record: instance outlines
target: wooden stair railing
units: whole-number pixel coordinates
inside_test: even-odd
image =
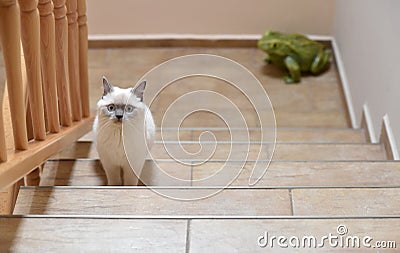
[[[17,0],[0,0],[0,36],[6,74],[6,85],[1,83],[0,90],[5,92],[1,94],[0,127],[0,192],[7,193],[9,197],[9,207],[2,211],[8,213],[12,213],[13,203],[19,185],[23,185],[24,176],[26,184],[39,184],[39,168],[47,159],[75,141],[91,129],[92,116],[90,117],[89,99],[87,50],[86,0]],[[21,49],[22,42],[23,54]]]

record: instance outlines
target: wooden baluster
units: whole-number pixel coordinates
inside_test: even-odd
[[[58,97],[59,101],[60,115],[60,121],[62,126],[69,126],[72,124],[71,113],[71,107],[69,86],[68,65],[68,23],[66,15],[67,9],[66,11],[65,0],[53,0],[54,5],[55,27],[55,34],[56,56],[56,74]]]
[[[4,162],[7,161],[7,151],[5,134],[4,123],[2,110],[0,107],[0,162]],[[0,103],[1,106],[4,103]],[[3,95],[1,92],[0,95]],[[2,85],[1,83],[0,85]],[[2,90],[4,90],[3,88]],[[2,100],[1,98],[0,100]]]
[[[22,43],[23,45],[27,74],[29,99],[31,107],[34,135],[35,140],[44,140],[46,136],[45,126],[44,111],[42,85],[41,75],[40,44],[40,36],[39,13],[37,8],[38,0],[19,0],[21,12]]]
[[[67,8],[68,28],[68,62],[69,70],[70,90],[71,102],[72,114],[72,118],[74,121],[78,121],[82,119],[81,100],[80,91],[79,68],[79,35],[77,19],[77,0],[67,0],[66,3]]]
[[[3,162],[7,161],[7,147],[6,143],[7,143],[6,139],[5,130],[5,125],[3,113],[4,108],[3,103],[4,105],[5,91],[5,86],[6,82],[0,78],[0,125],[0,163]],[[1,12],[0,14],[1,16]]]
[[[40,182],[40,173],[44,165],[43,163],[41,166],[36,168],[28,174],[27,174],[25,178],[26,186],[39,186]]]
[[[23,150],[27,149],[28,145],[26,130],[25,113],[21,65],[21,50],[20,41],[21,37],[20,28],[20,20],[18,6],[15,0],[0,0],[0,35],[6,73],[9,100],[13,130],[15,148],[19,150]]]
[[[78,0],[78,13],[79,35],[79,65],[80,83],[80,87],[82,107],[82,113],[83,117],[90,117],[89,92],[88,67],[88,30],[87,26],[86,5],[86,0]]]
[[[25,176],[26,187],[27,186],[38,186],[40,182],[40,166]],[[34,138],[33,134],[32,117],[31,119],[30,105],[28,100],[27,105],[27,112],[26,116],[27,126],[28,140],[32,140]]]
[[[6,214],[11,214],[13,213],[16,202],[21,185],[22,186],[24,186],[24,178],[21,178],[21,179],[11,186],[8,190],[8,195],[9,197],[7,201],[8,205],[7,209],[8,213]]]
[[[55,53],[55,22],[53,12],[53,3],[49,0],[39,0],[39,4],[38,6],[40,17],[40,29],[41,51],[43,85],[47,117],[48,121],[47,122],[50,133],[55,133],[59,132],[60,128],[58,105],[57,96],[56,73],[55,66],[56,62]]]
[[[27,111],[26,116],[27,133],[28,141],[34,139],[33,126],[32,115],[30,106],[29,101],[27,102],[26,113]]]

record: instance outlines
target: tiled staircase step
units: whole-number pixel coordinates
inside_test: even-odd
[[[157,189],[160,193],[187,198],[195,196],[205,196],[202,200],[189,201],[176,200],[162,196],[150,189],[141,187],[134,187],[128,188],[124,187],[114,188],[105,187],[97,188],[46,187],[42,188],[27,187],[29,188],[21,188],[13,214],[82,215],[88,214],[97,215],[209,215],[221,216],[228,215],[291,215],[291,203],[288,189],[227,189],[211,197],[206,196],[217,193],[219,189],[183,189],[179,188]]]
[[[364,189],[355,188],[351,189],[293,189],[292,192],[294,215],[314,215],[339,216],[357,214],[364,216],[373,215],[400,215],[400,202],[398,201],[400,198],[400,188],[383,188],[385,189],[368,188]]]
[[[400,218],[379,218],[373,219],[369,218],[357,219],[335,219],[329,218],[327,219],[253,219],[229,220],[225,219],[191,220],[189,226],[190,229],[189,234],[190,241],[189,248],[189,252],[242,252],[246,253],[263,252],[382,252],[398,252],[400,237],[398,229],[400,225]],[[375,247],[379,241],[385,241],[391,244],[392,248],[388,247],[385,249]],[[285,242],[281,241],[286,248],[279,246],[278,241],[279,237],[287,238]],[[360,247],[351,243],[352,238],[360,241]],[[308,240],[316,238],[316,247],[313,242],[309,247]],[[347,232],[342,237],[337,231],[346,231],[347,228]],[[330,234],[334,239],[330,242],[328,238]],[[296,238],[301,242],[296,247]],[[344,240],[344,244],[339,244],[342,238]],[[266,245],[265,238],[268,240],[268,245]],[[367,243],[363,244],[364,237]],[[393,242],[397,243],[394,249]],[[291,239],[292,244],[289,244]],[[271,246],[271,239],[273,243]]]
[[[95,186],[106,185],[107,181],[105,173],[99,160],[85,159],[80,159],[76,160],[70,159],[72,160],[48,160],[45,164],[40,179],[40,186],[65,186],[69,185],[71,186],[88,185]]]
[[[397,200],[400,196],[400,188],[312,188],[308,189],[290,188],[269,189],[229,188],[223,190],[218,188],[199,188],[195,189],[181,188],[157,188],[151,189],[140,187],[121,187],[115,188],[103,187],[97,188],[53,187],[21,188],[13,214],[77,215],[91,214],[96,215],[148,215],[165,216],[172,215],[195,216],[295,216],[366,216],[389,215],[400,215],[400,204]],[[176,200],[162,196],[162,194],[182,199],[200,196],[205,197],[195,201],[188,201]]]
[[[327,128],[277,128],[277,142],[309,142],[316,143],[320,142],[353,143],[359,143],[366,142],[364,130],[344,128],[331,129]],[[260,141],[261,132],[256,129],[243,130],[237,129],[231,129],[231,133],[229,130],[222,128],[206,128],[202,129],[196,128],[187,128],[183,129],[171,129],[163,129],[161,134],[161,130],[157,130],[157,140],[172,141],[197,141],[201,133],[208,131],[213,133],[217,141],[231,141],[231,135],[237,136],[244,141],[248,139],[251,141]],[[93,141],[94,137],[93,132],[91,132],[82,137],[79,141]]]
[[[319,252],[378,251],[377,242],[386,242],[387,247],[382,252],[397,252],[400,235],[397,230],[400,225],[400,218],[333,218],[317,219],[297,218],[293,219],[277,218],[229,219],[197,219],[191,220],[183,219],[158,220],[126,218],[117,218],[109,219],[105,216],[96,218],[78,217],[71,218],[65,217],[28,216],[24,218],[18,217],[0,218],[0,228],[3,232],[0,238],[0,252],[57,252],[61,251],[75,252],[79,251],[92,252],[122,252],[135,251],[148,253],[159,252],[242,252],[246,253],[261,252],[315,252],[317,247]],[[360,242],[360,247],[350,241],[340,246],[334,243],[340,243],[339,239],[328,240],[329,233],[334,238],[350,238]],[[285,237],[287,248],[280,247],[276,239],[281,236]],[[296,246],[296,240],[291,239],[293,244],[289,244],[290,237],[297,237],[300,243]],[[348,231],[342,237],[338,232],[338,226],[340,231]],[[310,247],[308,242],[314,238],[316,245],[313,240]],[[265,240],[268,235],[268,245]],[[362,244],[365,237],[366,243]]]
[[[375,187],[387,187],[400,186],[400,163],[387,161],[328,161],[300,161],[296,162],[278,161],[272,161],[264,175],[256,185],[251,187],[362,187],[366,186]],[[225,178],[233,178],[235,175],[223,167],[230,165],[220,162],[210,162],[205,164],[193,167],[192,177],[194,186],[205,186],[210,185],[209,181],[202,182],[197,180],[202,180],[217,175],[221,178],[225,174]],[[231,186],[249,186],[249,179],[254,168],[254,163],[248,161],[243,168],[243,169]],[[225,185],[215,181],[213,185]]]
[[[361,144],[347,143],[337,144],[333,143],[321,144],[307,144],[297,143],[293,144],[277,143],[272,160],[365,160],[386,160],[386,155],[383,145],[373,144]],[[168,146],[169,151],[173,153],[176,159],[181,159],[192,160],[197,159],[204,160],[212,154],[211,160],[226,160],[230,153],[231,144],[218,144],[214,153],[205,153],[201,156],[188,154],[180,150],[180,143],[170,143]],[[65,159],[84,158],[99,158],[96,149],[92,142],[78,142],[68,147],[53,158]],[[245,145],[236,145],[232,152],[231,160],[239,159],[242,160],[246,159],[244,155],[248,155],[247,160],[256,160],[260,149],[260,144],[251,144],[249,147]],[[157,143],[152,149],[151,152],[154,159],[169,159],[171,158],[161,143]],[[181,144],[189,152],[199,152],[199,145],[197,144]],[[213,152],[213,144],[202,145],[204,149],[209,149]]]
[[[8,218],[0,217],[0,252],[149,252],[185,252],[187,220],[146,220],[124,219],[89,219],[47,218],[43,217],[29,218],[24,218],[12,217]]]
[[[350,126],[344,112],[338,111],[317,111],[303,112],[281,111],[275,111],[276,123],[276,127],[290,127],[303,128],[307,127],[314,128],[348,128]],[[190,128],[199,127],[203,128],[212,127],[226,127],[226,122],[211,113],[204,112],[200,112],[192,116],[187,118],[182,122],[171,119],[170,120],[164,119],[162,126],[161,123],[164,116],[162,112],[154,112],[153,114],[156,126],[166,128],[175,128],[178,126],[186,128]],[[248,112],[244,111],[243,116],[246,122],[247,126],[251,128],[260,127],[260,121],[256,113],[253,110]],[[225,119],[234,119],[231,123],[231,127],[243,127],[243,123],[241,118],[236,119],[235,117],[226,112]]]
[[[400,163],[389,161],[352,161],[330,162],[316,162],[312,161],[298,162],[280,162],[275,161],[270,164],[266,173],[255,187],[360,187],[364,186],[385,187],[400,186]],[[155,162],[147,161],[150,165],[151,171],[146,171],[142,176],[147,184],[153,186],[169,186],[188,185],[205,186],[210,185],[210,182],[194,181],[190,181],[191,177],[194,180],[201,180],[210,177],[216,173],[221,174],[225,174],[227,178],[232,178],[236,175],[225,169],[219,170],[226,164],[222,162],[211,162],[196,166],[188,166],[172,161]],[[76,160],[51,160],[46,162],[45,167],[41,176],[41,186],[101,186],[106,184],[106,178],[103,170],[100,161],[95,159],[80,159]],[[249,186],[248,181],[255,163],[247,162],[237,179],[233,181],[232,186]],[[214,186],[219,185],[225,186],[225,182],[217,181],[212,182]],[[181,181],[173,180],[168,176],[164,175],[163,171],[172,177],[182,179]]]
[[[198,76],[178,80],[161,90],[152,102],[150,108],[154,111],[160,110],[165,111],[168,107],[174,103],[180,102],[180,108],[192,105],[187,102],[192,102],[193,98],[189,101],[183,101],[182,97],[193,91],[205,90],[214,92],[223,95],[230,101],[228,102],[222,99],[218,100],[213,97],[198,93],[195,99],[202,104],[209,105],[214,109],[232,108],[232,103],[241,109],[250,109],[254,107],[246,97],[246,95],[250,98],[262,95],[258,92],[257,85],[245,87],[250,91],[246,94],[235,87],[222,80]],[[334,84],[319,84],[311,83],[303,85],[270,85],[268,81],[264,87],[268,95],[275,110],[287,110],[299,112],[312,111],[340,110],[345,107],[341,97],[340,88]],[[149,91],[153,87],[149,85]]]
[[[317,128],[313,128],[307,129],[308,128],[298,129],[277,129],[277,142],[310,142],[314,143],[321,142],[333,142],[338,143],[342,142],[349,143],[356,142],[354,143],[365,142],[365,133],[362,131],[364,130],[340,128],[342,129]]]
[[[237,110],[229,109],[223,109],[217,112],[222,116],[218,117],[215,113],[213,113],[206,111],[200,111],[190,114],[188,117],[187,114],[194,111],[191,109],[183,110],[186,108],[182,108],[182,110],[174,110],[174,117],[165,116],[165,111],[152,111],[153,116],[156,127],[168,128],[185,127],[185,128],[194,127],[226,127],[228,120],[230,127],[260,127],[260,121],[257,114],[255,110],[251,109],[246,109],[240,110],[240,115]],[[271,118],[270,125],[274,125],[272,112],[268,112]]]
[[[305,113],[286,111],[278,111],[280,112],[275,112],[277,127],[312,127],[325,128],[323,127],[330,128],[345,128],[350,126],[348,121],[344,112],[332,111],[333,112],[328,111],[324,112],[309,112]]]
[[[160,48],[152,47],[154,48],[93,49],[89,49],[89,68],[91,75],[89,75],[90,83],[92,89],[91,96],[92,108],[95,108],[95,102],[99,98],[101,91],[95,89],[101,85],[99,77],[104,74],[110,77],[115,83],[127,86],[139,78],[149,70],[165,61],[182,55],[203,53],[214,54],[224,56],[234,60],[242,64],[247,68],[256,76],[267,91],[273,104],[282,107],[286,107],[293,108],[299,104],[303,104],[304,108],[321,108],[318,102],[322,100],[327,102],[324,108],[332,108],[332,99],[339,106],[344,107],[339,88],[340,81],[334,61],[329,69],[321,75],[317,76],[307,76],[303,75],[300,85],[285,85],[282,79],[284,72],[274,66],[266,65],[264,61],[265,53],[256,48],[210,48],[188,47],[174,47]],[[162,100],[168,100],[169,95],[174,98],[194,90],[203,89],[212,90],[216,92],[224,92],[223,95],[235,95],[242,100],[246,100],[243,93],[240,92],[227,83],[220,80],[207,77],[199,77],[198,76],[178,80],[162,90],[160,95]],[[155,86],[157,89],[157,84],[149,83],[148,90]]]
[[[55,185],[60,186],[102,186],[106,185],[107,180],[103,169],[101,163],[98,159],[79,159],[77,160],[50,160],[46,162],[41,178],[40,185],[43,186],[51,186]],[[151,161],[146,161],[145,167],[147,172],[142,176],[146,176],[145,182],[149,185],[174,186],[191,186],[191,166],[178,163],[171,160],[167,162],[162,162],[158,161],[157,165]],[[180,180],[181,181],[171,180],[171,176]],[[157,170],[161,167],[163,171]],[[147,171],[150,165],[151,170]]]

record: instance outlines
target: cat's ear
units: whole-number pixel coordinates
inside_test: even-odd
[[[141,82],[134,87],[131,91],[136,97],[140,99],[141,103],[143,100],[143,96],[146,85],[146,80],[145,80]]]
[[[111,83],[109,83],[109,82],[105,76],[102,77],[103,85],[103,96],[104,96],[113,91],[113,87]]]

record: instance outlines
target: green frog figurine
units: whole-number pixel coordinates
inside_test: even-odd
[[[296,83],[300,81],[301,76],[301,72],[310,72],[315,75],[319,74],[325,70],[329,66],[330,58],[332,54],[332,50],[325,49],[323,45],[302,35],[296,34],[285,34],[273,31],[266,31],[262,37],[258,42],[258,47],[267,53],[269,55],[264,59],[268,63],[276,65],[288,71],[288,75],[283,78],[286,83]]]

